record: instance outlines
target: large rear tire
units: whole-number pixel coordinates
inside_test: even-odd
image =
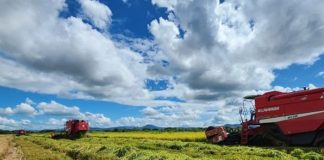
[[[324,148],[324,131],[319,131],[317,134],[315,140],[314,138],[313,146],[316,146],[320,148]]]
[[[324,148],[324,141],[320,141],[322,142],[319,142],[318,147],[320,148]]]

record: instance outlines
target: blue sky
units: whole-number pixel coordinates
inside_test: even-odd
[[[308,86],[309,84],[313,84],[316,86],[324,86],[324,84],[323,77],[317,75],[320,71],[321,73],[324,68],[324,56],[320,56],[319,59],[312,64],[310,65],[305,64],[307,65],[294,64],[288,67],[287,69],[275,70],[276,78],[272,84],[273,85],[290,87],[292,88],[304,86]]]
[[[0,3],[0,17],[5,25],[0,28],[0,120],[0,129],[11,129],[24,128],[31,129],[60,128],[65,120],[72,118],[86,119],[95,127],[108,127],[126,125],[142,126],[148,124],[154,124],[160,126],[193,126],[198,127],[238,122],[237,112],[242,96],[272,90],[290,91],[303,87],[324,87],[324,45],[323,16],[307,18],[303,15],[322,14],[321,5],[301,5],[297,2],[286,2],[278,9],[275,2],[265,1],[257,4],[226,1],[207,0],[203,3],[196,1],[188,2],[152,0],[61,0],[35,3],[17,3],[6,1]],[[277,12],[267,14],[265,8],[277,9],[287,13],[287,17],[279,17]],[[15,7],[14,12],[10,7]]]

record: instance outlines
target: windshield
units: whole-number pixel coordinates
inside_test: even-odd
[[[243,102],[243,104],[240,110],[241,121],[243,122],[249,120],[247,119],[251,120],[254,120],[255,118],[255,107],[254,100],[250,99],[244,99]]]

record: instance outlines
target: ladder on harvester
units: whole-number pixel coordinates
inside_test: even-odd
[[[248,136],[249,128],[248,123],[244,122],[242,123],[241,134],[241,143],[242,145],[246,145],[248,142]]]

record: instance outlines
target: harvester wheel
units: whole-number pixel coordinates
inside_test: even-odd
[[[313,143],[314,146],[317,146],[321,148],[324,148],[324,131],[320,131],[322,132],[318,132],[316,137]]]
[[[319,141],[318,147],[320,148],[324,148],[324,140],[320,142]]]
[[[65,135],[61,133],[57,134],[53,134],[52,133],[51,138],[56,139],[60,139],[65,138]]]
[[[78,139],[84,136],[86,132],[76,132],[78,133],[73,133],[69,134],[69,138],[72,140]]]

